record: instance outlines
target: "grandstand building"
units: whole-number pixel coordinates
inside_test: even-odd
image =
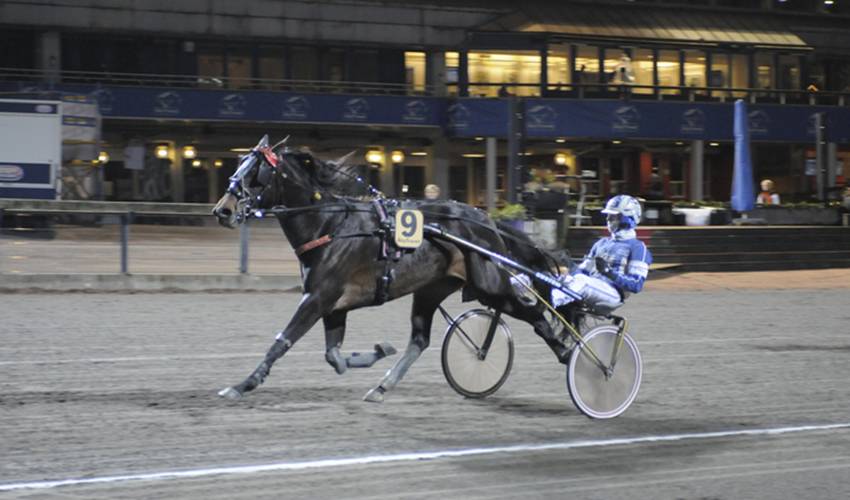
[[[484,206],[489,163],[500,197],[510,198],[532,177],[560,176],[575,190],[579,176],[591,198],[624,192],[678,200],[729,200],[733,158],[733,101],[747,102],[755,177],[770,177],[785,200],[807,200],[817,193],[818,173],[815,168],[815,114],[824,112],[827,146],[826,189],[842,185],[850,167],[850,8],[843,0],[579,1],[506,1],[224,0],[142,1],[120,0],[0,0],[0,91],[4,97],[91,96],[100,106],[103,159],[94,166],[102,184],[93,196],[108,200],[211,202],[220,195],[239,155],[268,132],[273,142],[290,135],[289,144],[307,147],[326,160],[356,151],[353,159],[373,183],[389,195],[421,197],[427,184],[436,183],[448,197]]]

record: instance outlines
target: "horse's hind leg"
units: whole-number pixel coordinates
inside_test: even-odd
[[[446,297],[458,289],[461,283],[456,278],[451,278],[438,284],[428,286],[428,291],[419,291],[414,293],[411,321],[412,329],[410,341],[404,353],[386,374],[379,384],[368,392],[364,397],[364,401],[375,402],[383,402],[385,393],[395,387],[401,380],[411,366],[428,346],[430,342],[430,334],[433,317],[437,307]]]
[[[374,352],[364,353],[355,353],[345,358],[340,351],[344,338],[346,322],[346,311],[337,311],[323,318],[325,328],[326,350],[325,360],[335,369],[338,374],[343,374],[347,368],[364,368],[373,366],[378,360],[396,353],[395,348],[388,343],[376,344]]]
[[[546,319],[541,310],[536,306],[529,306],[522,303],[517,298],[511,298],[502,304],[501,311],[513,317],[526,322],[533,326],[535,333],[544,340],[560,362],[566,364],[569,358],[570,349],[556,334],[551,325]]]
[[[229,399],[239,399],[244,393],[252,390],[259,386],[267,377],[274,362],[285,354],[322,316],[319,297],[315,294],[305,294],[295,313],[286,328],[276,336],[274,343],[268,351],[264,359],[244,381],[234,386],[225,388],[219,392],[219,396]]]
[[[338,311],[323,317],[323,321],[325,329],[326,353],[325,358],[328,363],[335,369],[338,374],[343,374],[347,368],[347,364],[345,359],[341,353],[340,348],[344,339],[347,311]]]

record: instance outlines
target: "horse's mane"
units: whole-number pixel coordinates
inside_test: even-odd
[[[382,197],[380,192],[363,179],[358,165],[349,161],[354,156],[355,150],[337,159],[323,160],[318,157],[307,147],[287,148],[282,140],[273,150],[279,156],[286,153],[292,153],[298,155],[307,155],[319,169],[313,179],[324,191],[338,197],[367,201]]]

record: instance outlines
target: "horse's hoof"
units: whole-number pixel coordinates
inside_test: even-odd
[[[363,400],[368,402],[379,403],[383,403],[385,390],[382,386],[377,386],[369,391],[364,397]]]
[[[397,353],[397,351],[390,343],[385,342],[374,345],[375,350],[379,357],[385,357],[393,355]]]
[[[218,394],[220,397],[234,401],[241,399],[242,395],[241,393],[232,387],[228,387],[218,392]]]

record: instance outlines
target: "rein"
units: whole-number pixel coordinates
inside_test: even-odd
[[[280,217],[293,216],[310,212],[342,212],[346,214],[342,221],[336,226],[335,230],[296,247],[295,251],[298,256],[329,243],[335,239],[376,236],[380,228],[373,232],[362,232],[346,234],[336,234],[336,229],[342,226],[351,212],[373,212],[373,208],[367,209],[356,208],[347,200],[320,204],[300,207],[275,206],[268,209],[252,209],[251,197],[244,197],[235,192],[233,182],[227,191],[248,202],[244,209],[244,217],[263,218],[267,213]],[[494,232],[500,236],[532,248],[558,267],[558,260],[549,252],[531,243],[499,229],[467,217],[446,215],[442,213],[426,210],[421,211],[437,220],[458,220],[477,225]],[[280,156],[267,146],[254,149],[252,153],[261,161],[265,161],[275,173],[285,178],[289,177],[280,163],[288,163],[286,149]],[[381,191],[375,188],[361,177],[338,167],[335,163],[327,162],[321,164],[336,174],[346,177],[363,186],[377,201],[386,199]],[[314,191],[313,200],[321,200],[324,194],[339,199],[331,190],[302,185],[301,188]],[[268,184],[263,187],[263,193],[269,186]],[[232,181],[238,174],[233,174]],[[263,196],[261,192],[256,198]]]

